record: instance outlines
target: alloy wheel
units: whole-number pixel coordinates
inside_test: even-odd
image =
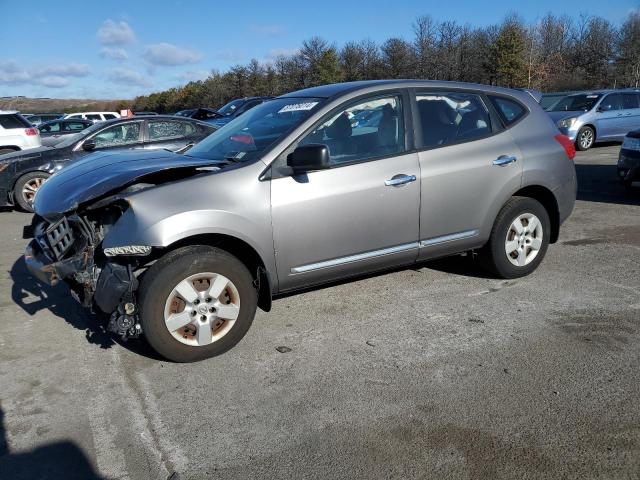
[[[192,346],[206,346],[221,339],[230,331],[237,319],[240,311],[240,296],[238,290],[231,280],[220,274],[207,272],[189,276],[177,284],[171,292],[165,303],[164,316],[165,325],[174,338],[184,344]]]
[[[22,194],[23,198],[27,204],[32,205],[35,195],[38,190],[47,179],[46,177],[36,177],[27,181],[24,185],[22,189]]]
[[[530,213],[523,213],[514,219],[507,232],[505,243],[505,250],[507,257],[512,264],[518,267],[522,267],[531,263],[537,256],[543,244],[543,231],[542,224],[537,216]]]
[[[581,148],[586,149],[590,148],[592,146],[594,139],[594,135],[592,130],[587,128],[581,132],[579,140]]]

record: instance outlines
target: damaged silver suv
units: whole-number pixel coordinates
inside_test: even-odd
[[[94,154],[60,171],[41,187],[35,199],[34,236],[24,256],[29,269],[44,283],[66,282],[83,305],[110,314],[109,329],[127,338],[142,334],[163,357],[186,363],[219,354],[234,346],[250,328],[257,306],[268,312],[272,296],[336,280],[462,252],[477,251],[484,264],[500,277],[511,278],[529,274],[541,263],[549,243],[557,240],[560,226],[573,209],[576,193],[573,143],[561,134],[532,97],[525,92],[460,83],[416,81],[372,81],[331,85],[294,92],[263,103],[218,130],[183,155],[159,150]]]

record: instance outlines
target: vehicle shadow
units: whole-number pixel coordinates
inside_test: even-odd
[[[101,480],[105,478],[98,474],[85,454],[76,444],[70,441],[61,441],[42,445],[26,452],[12,453],[9,448],[6,430],[4,424],[4,412],[0,407],[0,479],[23,480],[41,479],[90,480]]]

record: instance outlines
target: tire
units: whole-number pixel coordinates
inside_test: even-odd
[[[585,151],[592,147],[595,141],[595,131],[592,127],[588,126],[583,126],[578,132],[576,139],[575,145],[577,150],[581,151]]]
[[[143,276],[139,292],[140,319],[144,335],[153,349],[166,359],[176,362],[194,362],[222,354],[237,344],[244,336],[250,327],[255,315],[258,296],[251,273],[241,261],[224,250],[206,246],[186,246],[168,253],[153,264]],[[207,288],[215,284],[216,278],[229,281],[216,299],[207,298]],[[187,294],[183,296],[175,293],[186,281],[200,295],[190,302],[185,299],[194,292],[189,289],[182,288]],[[188,321],[192,322],[171,332],[166,322],[167,318],[180,319],[174,326]],[[206,330],[214,340],[210,343],[198,344],[202,338],[207,339]],[[224,319],[221,313],[226,308],[225,316],[230,318],[237,314],[236,320]],[[207,323],[202,323],[207,315]],[[206,278],[212,279],[208,284]]]
[[[19,178],[15,184],[14,189],[14,202],[24,211],[33,212],[32,202],[37,190],[50,176],[49,173],[37,171],[28,173]]]
[[[518,278],[532,273],[542,261],[548,248],[550,231],[550,222],[548,213],[542,204],[530,197],[512,197],[501,209],[494,223],[490,237],[481,254],[484,266],[491,272],[504,279]],[[518,219],[524,235],[521,238],[513,227]],[[533,232],[527,233],[534,217],[538,220],[539,227],[535,226]],[[517,249],[508,254],[506,249],[512,249],[517,245]],[[537,248],[535,255],[533,250]]]

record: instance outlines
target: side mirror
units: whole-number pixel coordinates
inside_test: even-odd
[[[82,149],[88,152],[89,152],[93,151],[96,147],[96,144],[94,140],[90,139],[83,142],[82,147]]]
[[[298,146],[288,157],[287,164],[295,173],[299,173],[316,170],[321,170],[330,168],[330,156],[328,147],[323,144],[310,144]]]
[[[611,105],[609,105],[601,104],[597,109],[598,112],[606,112],[611,110]]]

